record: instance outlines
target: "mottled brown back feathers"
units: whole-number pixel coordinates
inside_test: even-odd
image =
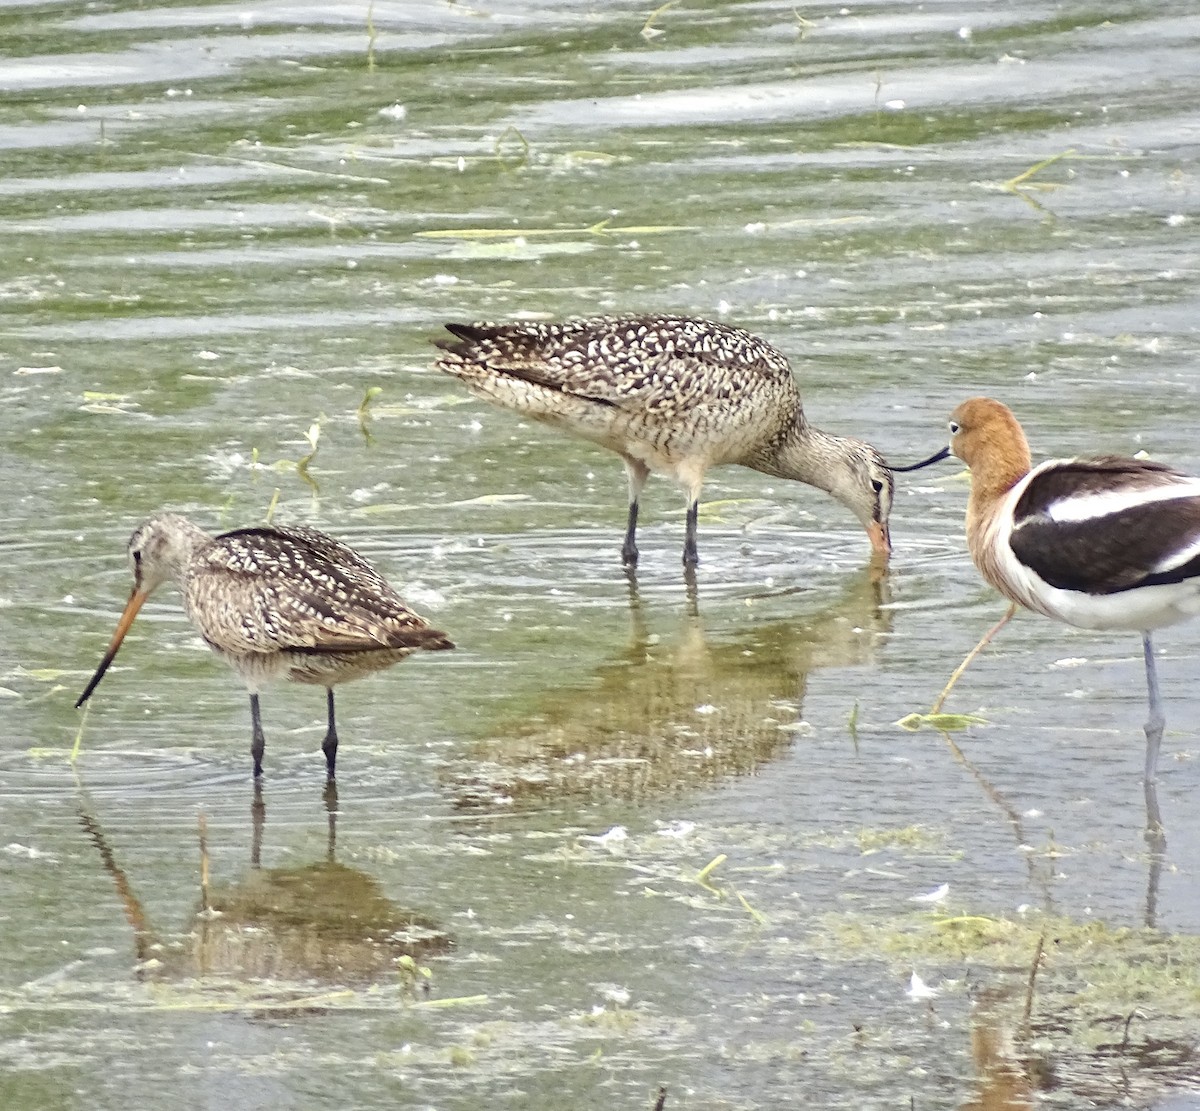
[[[317,652],[351,652],[401,648],[435,650],[453,648],[451,640],[408,607],[392,586],[353,549],[316,530],[299,527],[246,528],[222,534],[196,552],[187,570],[184,592],[189,611],[205,638],[216,647],[234,653],[286,650]]]

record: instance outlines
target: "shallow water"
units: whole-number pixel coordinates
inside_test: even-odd
[[[1200,627],[1179,626],[1158,636],[1168,724],[1158,789],[1166,853],[1149,852],[1141,774],[1144,683],[1138,639],[1080,632],[1022,615],[964,677],[949,706],[987,719],[950,738],[893,724],[930,704],[950,671],[1004,607],[970,567],[961,531],[966,479],[947,466],[900,482],[891,574],[873,579],[859,527],[827,498],[741,469],[716,470],[704,491],[696,613],[679,572],[683,499],[661,480],[647,488],[636,585],[618,564],[626,485],[616,459],[479,403],[432,370],[430,342],[445,320],[653,309],[724,319],[762,334],[793,356],[814,424],[870,438],[899,462],[936,449],[954,403],[985,392],[1014,406],[1040,457],[1105,448],[1198,468],[1197,16],[1183,0],[1156,5],[678,5],[657,12],[629,4],[0,4],[0,460],[5,472],[0,683],[9,736],[0,753],[0,1104],[14,1106],[649,1108],[664,1084],[667,1108],[1200,1107],[1197,739]],[[148,605],[84,720],[80,760],[67,763],[82,720],[71,705],[98,660],[129,588],[123,545],[138,520],[167,505],[214,529],[263,520],[278,490],[275,519],[316,524],[360,548],[460,645],[341,691],[338,796],[323,795],[321,692],[292,686],[265,694],[266,778],[259,807],[250,780],[248,712],[240,683],[204,649],[169,591]],[[200,815],[211,879],[201,891]],[[1043,956],[1023,1021],[1039,937]]]

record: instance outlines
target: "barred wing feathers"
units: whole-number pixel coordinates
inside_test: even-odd
[[[438,363],[439,368],[468,382],[490,374],[506,375],[570,396],[621,409],[642,411],[662,403],[736,401],[745,393],[770,385],[785,393],[796,391],[788,360],[776,348],[748,332],[714,322],[667,316],[637,317],[597,317],[557,322],[446,324],[454,339],[437,341],[444,352]]]
[[[358,553],[320,532],[305,528],[266,527],[242,529],[220,535],[198,552],[188,572],[185,593],[187,609],[207,642],[234,655],[275,651],[344,652],[404,649],[440,650],[454,647],[447,637],[408,607],[390,584]]]

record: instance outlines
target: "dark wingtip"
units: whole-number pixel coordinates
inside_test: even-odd
[[[455,645],[443,631],[434,628],[411,624],[391,631],[385,642],[388,647],[399,649],[433,651],[453,649]],[[340,650],[334,647],[329,650],[335,651]],[[378,648],[378,643],[371,647]]]
[[[455,338],[451,339],[444,337],[437,338],[432,341],[435,347],[460,356],[466,353],[470,346],[477,343],[486,337],[486,329],[483,325],[449,322],[444,324],[444,328]]]

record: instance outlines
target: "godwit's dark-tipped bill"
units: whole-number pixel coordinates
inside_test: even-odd
[[[109,646],[99,666],[74,706],[78,709],[88,699],[103,677],[116,655],[124,638],[145,601],[148,595],[135,588],[131,594],[128,602],[120,618]]]

